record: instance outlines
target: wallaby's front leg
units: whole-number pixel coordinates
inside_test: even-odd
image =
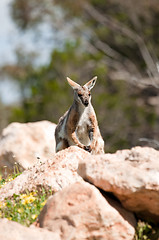
[[[94,115],[91,115],[89,120],[90,120],[91,125],[89,127],[89,137],[91,142],[90,146],[90,150],[93,151],[91,150],[95,148],[95,147],[97,136],[97,124],[98,126],[96,118]]]
[[[83,145],[78,139],[76,135],[76,132],[74,131],[71,136],[72,136],[72,139],[75,144],[79,147],[89,152],[90,152],[90,147],[88,146]]]
[[[73,106],[72,107],[70,110],[66,126],[66,130],[67,134],[69,137],[70,145],[75,145],[87,151],[89,151],[86,146],[81,143],[78,138],[76,134],[76,130],[79,120],[80,116],[79,115],[78,109],[75,108],[76,106],[77,105]]]

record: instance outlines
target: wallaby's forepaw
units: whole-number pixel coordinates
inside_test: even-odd
[[[84,146],[84,150],[88,151],[89,152],[93,151],[92,150],[90,146]]]

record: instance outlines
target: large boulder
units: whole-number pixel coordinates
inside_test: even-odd
[[[135,232],[134,227],[136,222],[135,221],[133,214],[123,209],[118,205],[113,204],[113,207],[102,195],[98,189],[88,183],[84,182],[79,182],[73,184],[59,192],[50,197],[47,202],[39,216],[37,221],[35,225],[48,230],[59,234],[62,240],[77,240],[96,239],[105,240],[109,239],[114,240],[133,240]]]
[[[38,160],[42,161],[46,159],[51,157],[55,152],[55,139],[54,134],[56,125],[48,121],[38,121],[40,122],[28,123],[12,123],[2,131],[0,138],[0,168],[7,166],[8,171],[13,169],[16,163],[18,163],[21,169],[26,169],[32,166],[37,163]]]
[[[6,198],[12,197],[14,193],[17,194],[23,193],[29,191],[39,190],[43,188],[48,190],[52,190],[52,192],[56,192],[60,190],[69,185],[78,181],[84,181],[77,173],[78,166],[78,162],[83,158],[87,158],[90,154],[83,150],[77,147],[71,147],[67,149],[59,152],[52,157],[53,158],[42,163],[38,163],[34,166],[26,170],[19,176],[12,181],[8,183],[0,189],[0,201],[2,201]]]
[[[123,206],[127,209],[137,213],[140,217],[144,217],[145,219],[152,220],[159,222],[159,151],[146,147],[136,147],[129,150],[124,150],[118,151],[113,154],[108,154],[96,156],[88,156],[87,159],[82,159],[80,162],[78,172],[84,179],[90,182],[96,186],[108,192],[112,192],[121,202]]]
[[[0,240],[38,240],[61,240],[60,235],[59,237],[58,233],[53,233],[48,231],[44,229],[33,228],[29,228],[21,225],[21,224],[5,219],[0,219]]]

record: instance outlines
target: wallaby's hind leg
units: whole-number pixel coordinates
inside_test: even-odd
[[[56,145],[56,152],[57,152],[69,147],[68,141],[65,139],[60,139],[60,140]]]

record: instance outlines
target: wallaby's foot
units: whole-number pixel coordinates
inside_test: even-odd
[[[92,150],[90,146],[84,146],[84,150],[88,151],[89,152],[93,151]]]

